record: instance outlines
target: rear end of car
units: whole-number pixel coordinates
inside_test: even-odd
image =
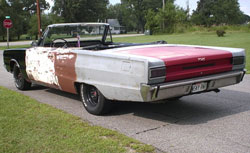
[[[138,48],[127,51],[121,51],[124,53],[140,56],[144,56],[157,59],[158,60],[149,60],[148,69],[148,82],[142,84],[140,89],[142,98],[144,102],[149,102],[195,94],[205,92],[214,91],[219,92],[218,88],[236,84],[241,82],[245,73],[245,50],[243,49],[213,47],[178,45],[162,45],[160,46],[154,46],[143,48]]]

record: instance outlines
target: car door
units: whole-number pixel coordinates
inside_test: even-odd
[[[36,81],[37,83],[45,85],[51,87],[55,88],[59,88],[59,86],[58,77],[56,76],[55,65],[55,59],[56,49],[54,49],[50,47],[32,47],[34,48],[27,49],[26,52],[25,62],[26,64],[26,72],[30,80]]]
[[[27,50],[26,51],[26,72],[30,80],[32,80],[40,84],[50,87],[73,93],[76,93],[74,86],[74,83],[76,79],[75,65],[76,57],[76,53],[73,52],[72,49],[63,48],[43,47],[35,47]]]

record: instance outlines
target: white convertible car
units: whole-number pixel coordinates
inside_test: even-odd
[[[37,44],[33,44],[33,48],[4,50],[4,63],[7,70],[13,73],[16,87],[21,90],[25,90],[30,88],[32,83],[39,84],[76,94],[79,94],[86,109],[90,114],[100,115],[107,112],[110,108],[110,104],[115,101],[153,102],[166,99],[177,98],[188,95],[212,91],[218,92],[220,87],[236,84],[242,81],[245,73],[245,53],[244,49],[218,47],[196,46],[168,44],[164,41],[149,43],[138,44],[130,43],[113,43],[109,25],[105,23],[67,23],[49,25],[42,37]]]

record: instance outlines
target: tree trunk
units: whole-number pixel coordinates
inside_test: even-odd
[[[142,31],[143,35],[145,31],[145,27],[143,26],[142,26]]]

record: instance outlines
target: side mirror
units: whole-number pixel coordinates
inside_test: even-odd
[[[34,47],[38,46],[38,43],[36,41],[32,41],[31,46]]]

